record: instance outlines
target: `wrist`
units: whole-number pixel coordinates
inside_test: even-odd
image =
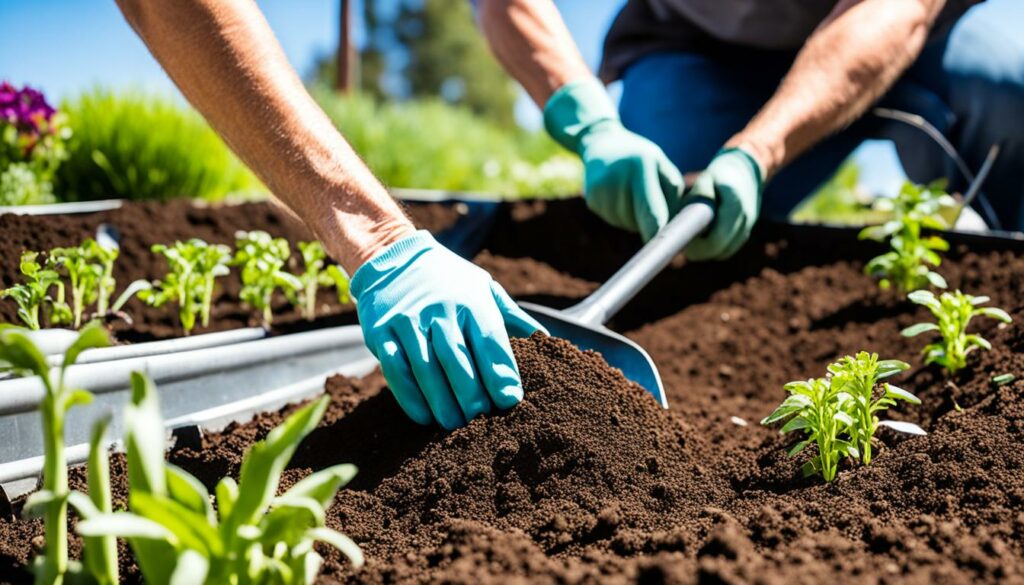
[[[722,149],[737,148],[747,153],[760,169],[762,182],[766,182],[781,169],[781,163],[784,158],[784,148],[773,146],[766,141],[753,139],[742,134],[736,135],[724,145]]]
[[[358,206],[351,196],[329,198],[325,206],[317,210],[312,221],[307,219],[308,224],[323,245],[327,254],[335,260],[351,275],[368,261],[393,244],[415,233],[416,229],[412,223],[403,213],[397,202],[382,189],[376,197],[360,198]]]
[[[553,94],[544,106],[544,120],[545,128],[554,140],[569,150],[580,153],[585,136],[593,129],[619,123],[618,113],[602,83],[594,77],[590,76],[565,84]]]

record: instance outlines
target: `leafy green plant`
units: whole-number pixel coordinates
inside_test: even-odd
[[[288,296],[303,288],[303,283],[295,276],[285,271],[284,267],[291,253],[288,242],[283,238],[274,238],[264,231],[236,232],[236,250],[232,264],[242,266],[242,288],[240,292],[241,299],[249,305],[261,312],[264,326],[269,327],[273,318],[272,308],[273,292],[280,287]]]
[[[45,357],[20,328],[0,324],[0,360],[17,372],[37,376],[43,384],[44,392],[39,408],[42,420],[44,456],[42,488],[26,501],[26,514],[44,516],[46,550],[34,562],[37,584],[60,584],[69,568],[67,534],[67,509],[69,494],[64,438],[64,421],[69,410],[75,406],[89,403],[93,396],[86,390],[67,387],[66,372],[84,350],[109,345],[108,335],[99,323],[91,323],[82,329],[76,340],[65,352],[63,361],[56,377],[52,376]]]
[[[154,282],[151,289],[139,291],[140,298],[152,306],[160,307],[169,302],[177,302],[179,309],[179,320],[183,328],[185,335],[189,335],[199,316],[203,327],[208,326],[216,278],[229,274],[228,263],[231,257],[230,249],[223,245],[211,245],[199,239],[191,239],[186,242],[177,241],[171,246],[159,244],[152,246],[153,253],[163,255],[168,265],[169,271],[162,280]]]
[[[304,266],[304,272],[296,276],[302,285],[298,290],[284,289],[290,301],[301,308],[306,319],[312,321],[315,317],[317,292],[320,287],[327,287],[334,286],[340,303],[344,304],[350,302],[349,289],[349,279],[342,269],[338,265],[332,264],[325,266],[327,257],[322,245],[317,241],[311,242],[297,242],[299,247]]]
[[[234,156],[217,135],[196,112],[173,99],[139,92],[116,92],[104,89],[94,89],[65,101],[61,108],[75,132],[68,142],[68,158],[56,172],[57,191],[67,200],[87,200],[117,198],[133,200],[166,200],[183,197],[219,200],[229,196],[265,196],[266,190],[249,170]]]
[[[853,356],[846,356],[828,367],[832,386],[838,389],[837,399],[852,419],[853,423],[849,428],[851,442],[857,446],[862,464],[870,464],[872,451],[872,440],[879,425],[878,413],[896,405],[897,399],[914,404],[920,404],[920,400],[910,392],[888,383],[884,383],[882,395],[875,398],[875,388],[879,381],[909,369],[909,364],[898,360],[879,360],[877,354],[862,351]]]
[[[63,289],[59,274],[53,269],[45,268],[37,261],[39,253],[30,251],[26,251],[21,255],[19,269],[24,278],[25,282],[0,291],[0,298],[10,297],[18,304],[18,316],[26,326],[33,330],[41,329],[40,310],[48,301],[51,306],[51,323],[59,323],[68,316],[68,307],[62,303]],[[58,299],[50,299],[49,290],[55,286],[59,288]]]
[[[102,263],[97,261],[96,249],[101,248],[95,241],[90,238],[77,247],[56,248],[50,251],[49,256],[54,266],[62,268],[69,280],[72,305],[73,325],[76,329],[81,327],[82,319],[86,308],[97,300],[99,296],[100,284],[104,274],[104,268]]]
[[[788,420],[779,431],[783,434],[802,429],[806,437],[791,447],[788,454],[794,457],[811,444],[817,445],[817,454],[802,467],[805,477],[819,472],[827,482],[835,478],[841,457],[847,455],[858,458],[859,453],[854,443],[840,437],[854,425],[854,421],[845,410],[844,399],[849,401],[849,396],[841,395],[839,388],[834,386],[829,378],[818,378],[805,381],[794,381],[783,386],[790,395],[774,412],[760,422],[767,425]]]
[[[275,498],[281,475],[299,443],[317,426],[330,400],[326,395],[295,412],[245,454],[237,483],[227,476],[216,485],[215,507],[203,484],[183,470],[164,461],[165,433],[154,386],[143,374],[133,372],[131,404],[126,413],[125,445],[128,463],[130,512],[101,513],[79,522],[76,530],[85,537],[120,537],[128,540],[146,582],[155,585],[236,583],[301,585],[312,584],[323,561],[312,546],[319,541],[337,548],[358,567],[364,560],[356,543],[325,525],[325,513],[339,489],[355,475],[354,465],[338,465],[314,473]]]
[[[988,317],[1004,323],[1012,323],[1012,318],[1003,309],[979,306],[991,300],[986,296],[974,296],[958,291],[952,292],[944,292],[939,298],[929,291],[916,291],[907,296],[912,302],[926,307],[936,317],[936,323],[919,323],[906,328],[901,332],[904,337],[912,337],[927,332],[938,331],[941,336],[940,340],[926,345],[923,351],[926,363],[934,363],[943,367],[950,376],[966,366],[968,354],[979,348],[987,350],[991,349],[991,343],[979,335],[967,333],[968,326],[975,316]]]
[[[881,278],[880,285],[884,290],[894,285],[899,291],[908,292],[924,288],[930,285],[940,288],[946,288],[947,284],[944,278],[928,266],[937,267],[942,263],[938,252],[948,251],[949,243],[937,235],[925,235],[925,230],[945,230],[949,225],[940,212],[955,206],[955,200],[943,191],[943,183],[934,183],[928,186],[919,186],[907,181],[896,199],[880,199],[876,204],[876,208],[892,212],[893,218],[881,224],[864,228],[859,235],[860,239],[883,241],[888,239],[891,250],[870,260],[865,267],[865,273]]]

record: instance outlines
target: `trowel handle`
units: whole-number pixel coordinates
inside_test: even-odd
[[[673,258],[696,236],[705,230],[713,220],[714,212],[711,204],[697,202],[686,206],[642,248],[596,291],[580,303],[564,311],[584,323],[592,325],[603,325],[612,317],[670,263]]]

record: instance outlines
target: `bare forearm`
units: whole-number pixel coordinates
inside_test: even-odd
[[[768,178],[813,145],[851,123],[866,111],[918,57],[944,0],[847,0],[842,2],[810,38],[775,94],[745,129],[731,139],[726,146],[743,146],[754,154]]]
[[[592,75],[582,58],[554,3],[550,0],[479,0],[480,25],[493,51],[506,70],[519,81],[538,106],[542,108],[554,92],[567,83]]]
[[[117,0],[125,16],[190,102],[196,107],[236,153],[258,174],[268,187],[309,225],[332,255],[351,273],[380,249],[414,231],[400,209],[317,106],[286,59],[263,16],[252,0]]]

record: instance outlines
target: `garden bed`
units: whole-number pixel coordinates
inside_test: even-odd
[[[279,207],[270,203],[249,203],[234,205],[198,206],[182,199],[165,203],[127,203],[118,209],[84,214],[26,216],[10,214],[0,215],[0,259],[0,289],[21,281],[17,259],[23,250],[45,251],[60,246],[77,246],[86,238],[95,237],[97,228],[104,223],[115,227],[121,236],[119,257],[114,266],[114,276],[118,284],[117,292],[136,279],[158,280],[166,274],[167,268],[164,258],[149,251],[153,244],[171,244],[175,241],[199,238],[211,244],[235,245],[235,232],[242,230],[263,230],[276,237],[284,237],[292,244],[292,261],[302,264],[296,242],[313,240],[310,231]],[[116,321],[114,331],[118,342],[129,343],[177,338],[183,334],[173,307],[151,307],[133,298],[126,306],[126,311],[133,319],[132,325]],[[316,321],[310,323],[280,294],[276,295],[274,306],[274,331],[278,333],[356,323],[352,304],[341,305],[333,291],[319,290]],[[235,269],[226,277],[219,278],[209,327],[196,326],[193,335],[260,325],[257,311],[245,307],[238,298],[241,285],[239,270]],[[439,232],[452,224],[460,214],[454,207],[440,205],[411,205],[408,210],[417,226]],[[0,299],[0,322],[18,323],[17,306],[12,299]]]
[[[526,401],[506,414],[483,417],[450,435],[414,425],[401,414],[378,373],[362,379],[332,378],[326,388],[334,399],[318,430],[301,446],[284,478],[286,486],[324,465],[355,462],[361,471],[329,511],[328,524],[353,536],[369,558],[366,567],[354,573],[331,551],[320,582],[505,582],[516,576],[528,582],[759,583],[1007,583],[1024,581],[1024,395],[1023,321],[1024,253],[1018,242],[957,237],[942,270],[952,288],[988,295],[1016,319],[1001,330],[982,319],[973,327],[994,343],[993,351],[974,354],[967,368],[948,381],[937,368],[920,366],[921,340],[900,337],[900,329],[925,318],[925,310],[880,290],[861,268],[881,248],[857,241],[852,231],[766,225],[739,255],[725,263],[693,265],[677,262],[636,298],[611,325],[644,346],[659,365],[670,405],[667,411],[592,355],[540,336],[514,342],[526,389]],[[756,423],[782,401],[784,382],[819,375],[830,361],[861,348],[914,364],[896,383],[922,398],[922,406],[899,408],[892,417],[916,422],[930,432],[927,437],[909,437],[880,429],[881,445],[869,467],[842,466],[834,484],[800,477],[798,461],[785,457],[786,439]],[[477,260],[518,298],[565,306],[589,293],[636,249],[636,239],[601,225],[576,202],[516,204],[505,209]],[[170,459],[211,484],[226,473],[237,473],[241,453],[293,410],[289,408],[206,436],[200,448],[175,447]],[[8,520],[0,522],[0,574],[14,582],[30,582],[20,571],[30,557],[42,524]],[[115,497],[123,506],[125,485],[123,457],[114,457]],[[996,388],[992,375],[1016,373],[1018,381]],[[84,488],[81,469],[74,472],[73,487]]]

